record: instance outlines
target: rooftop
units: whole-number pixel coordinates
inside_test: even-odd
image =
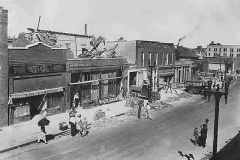
[[[66,35],[78,37],[81,37],[92,38],[92,36],[86,35],[75,34],[71,33],[59,32],[48,30],[42,30],[38,29],[35,31],[39,32],[43,32],[41,33],[45,32],[53,34]],[[31,28],[26,28],[29,30],[33,32],[36,30]]]

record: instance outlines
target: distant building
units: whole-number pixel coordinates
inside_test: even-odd
[[[214,43],[214,41],[212,41],[207,47],[207,57],[240,57],[240,45],[223,45],[219,43]]]

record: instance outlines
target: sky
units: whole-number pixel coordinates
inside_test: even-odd
[[[97,36],[101,35],[110,41],[116,40],[122,37],[127,40],[144,40],[166,42],[177,44],[180,37],[187,36],[179,44],[187,47],[194,48],[201,44],[204,48],[212,41],[218,42],[224,44],[240,44],[240,0],[152,0],[66,0],[1,0],[0,5],[9,11],[8,24],[8,35],[17,37],[20,32],[27,32],[27,28],[37,28],[39,16],[41,14],[41,19],[39,28],[48,30],[71,33],[84,34],[84,25],[88,23],[88,34]]]

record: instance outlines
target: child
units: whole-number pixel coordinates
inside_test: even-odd
[[[86,136],[87,132],[87,128],[88,122],[86,118],[85,117],[82,123],[82,135],[83,137]]]
[[[82,135],[82,123],[81,114],[78,114],[76,117],[76,125],[77,133]]]

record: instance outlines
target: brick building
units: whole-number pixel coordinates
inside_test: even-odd
[[[0,127],[8,125],[8,105],[7,107],[8,99],[8,38],[7,34],[8,30],[8,10],[6,10],[2,7],[0,7]]]
[[[126,57],[129,63],[130,63],[130,67],[128,75],[128,90],[131,85],[142,86],[143,84],[143,80],[147,80],[151,73],[150,74],[151,69],[150,66],[154,66],[152,70],[152,81],[153,87],[152,85],[153,90],[157,90],[158,86],[165,85],[169,82],[173,81],[174,72],[175,56],[175,49],[173,43],[163,43],[152,41],[135,40],[137,41],[126,41],[114,42],[110,42],[105,46],[111,47],[118,43],[118,47],[116,49],[116,55]]]
[[[29,120],[34,116],[40,112],[43,107],[48,109],[48,114],[50,115],[65,112],[66,110],[66,103],[65,99],[66,95],[65,91],[66,85],[66,53],[67,49],[53,48],[42,43],[39,42],[34,44],[23,47],[13,47],[8,49],[9,59],[9,94],[13,100],[13,107],[9,114],[10,119],[9,120],[10,124],[17,123]],[[45,98],[45,101],[42,99]]]
[[[106,103],[110,103],[116,101],[118,101],[121,95],[120,93],[122,85],[123,85],[129,65],[126,59],[119,57],[114,58],[105,58],[83,59],[85,58],[79,59],[67,59],[67,78],[68,88],[67,106],[72,107],[73,98],[76,93],[79,93],[80,103],[79,105],[83,107],[83,108],[87,108],[93,106],[101,105]]]

